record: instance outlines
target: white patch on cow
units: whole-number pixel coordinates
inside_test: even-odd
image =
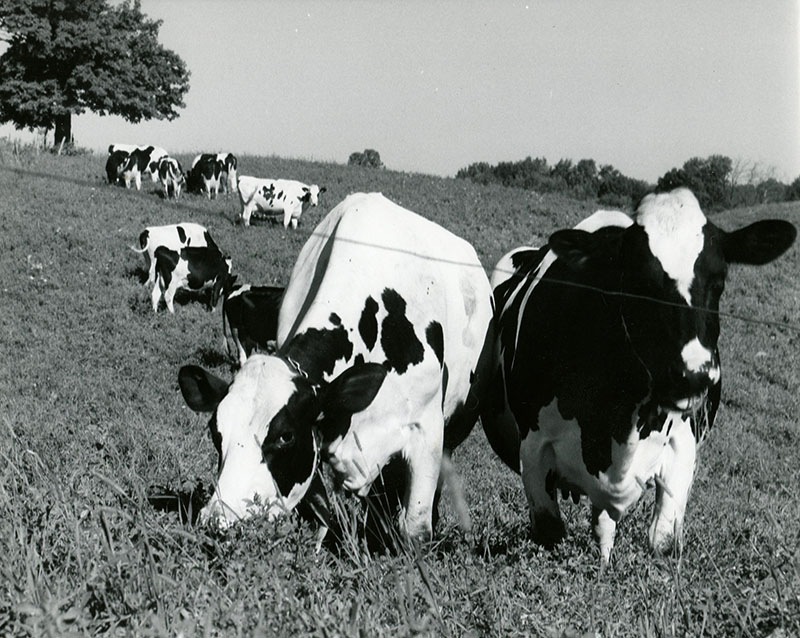
[[[706,372],[712,383],[718,382],[720,377],[720,370],[719,366],[713,365],[714,358],[712,352],[700,343],[699,339],[696,337],[685,345],[681,352],[682,359],[687,370],[694,373]]]
[[[649,194],[643,200],[637,212],[636,221],[647,233],[651,252],[659,261],[665,273],[675,281],[678,291],[687,303],[691,305],[690,287],[694,279],[694,265],[704,246],[703,228],[706,223],[706,218],[692,192],[684,188],[680,188],[667,193]]]
[[[226,396],[216,409],[217,428],[222,438],[222,465],[214,495],[201,514],[203,521],[223,515],[229,524],[266,508],[271,518],[277,516],[286,508],[266,465],[263,461],[261,446],[268,433],[268,426],[280,409],[285,406],[296,389],[293,381],[295,374],[283,360],[272,356],[255,354],[248,358],[235,378]]]

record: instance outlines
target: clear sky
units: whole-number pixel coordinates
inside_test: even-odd
[[[142,0],[143,12],[162,21],[160,41],[183,57],[192,73],[186,107],[174,122],[125,123],[121,118],[86,115],[73,119],[73,130],[77,144],[103,150],[111,142],[155,143],[173,152],[218,150],[346,162],[350,152],[375,148],[388,168],[448,175],[473,162],[511,160],[544,156],[553,164],[563,157],[610,163],[627,175],[652,181],[689,158],[718,153],[775,167],[779,178],[790,181],[800,174],[800,69],[798,47],[800,16],[797,0],[609,1],[397,0],[368,1]]]

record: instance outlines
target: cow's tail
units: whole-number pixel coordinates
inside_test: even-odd
[[[140,248],[135,248],[134,246],[130,246],[130,249],[135,252],[140,254],[145,252],[148,248],[149,244],[149,232],[150,231],[146,230],[141,233],[139,238]]]

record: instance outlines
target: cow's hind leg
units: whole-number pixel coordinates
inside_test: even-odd
[[[532,537],[535,542],[549,548],[559,542],[565,534],[565,527],[561,516],[557,498],[558,477],[555,468],[555,454],[551,445],[542,441],[541,434],[530,430],[520,445],[520,458],[523,483],[529,507]]]
[[[162,284],[162,278],[157,276],[153,287],[151,296],[153,311],[157,313],[159,305],[163,293]]]
[[[674,416],[671,437],[665,453],[665,459],[658,474],[654,514],[649,530],[649,540],[651,548],[657,553],[667,553],[681,541],[683,521],[694,474],[696,454],[696,441],[688,418],[684,419]]]

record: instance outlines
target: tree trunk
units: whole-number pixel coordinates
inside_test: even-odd
[[[72,139],[71,124],[71,113],[68,113],[56,116],[55,123],[54,146],[63,147],[63,144],[70,143]]]

